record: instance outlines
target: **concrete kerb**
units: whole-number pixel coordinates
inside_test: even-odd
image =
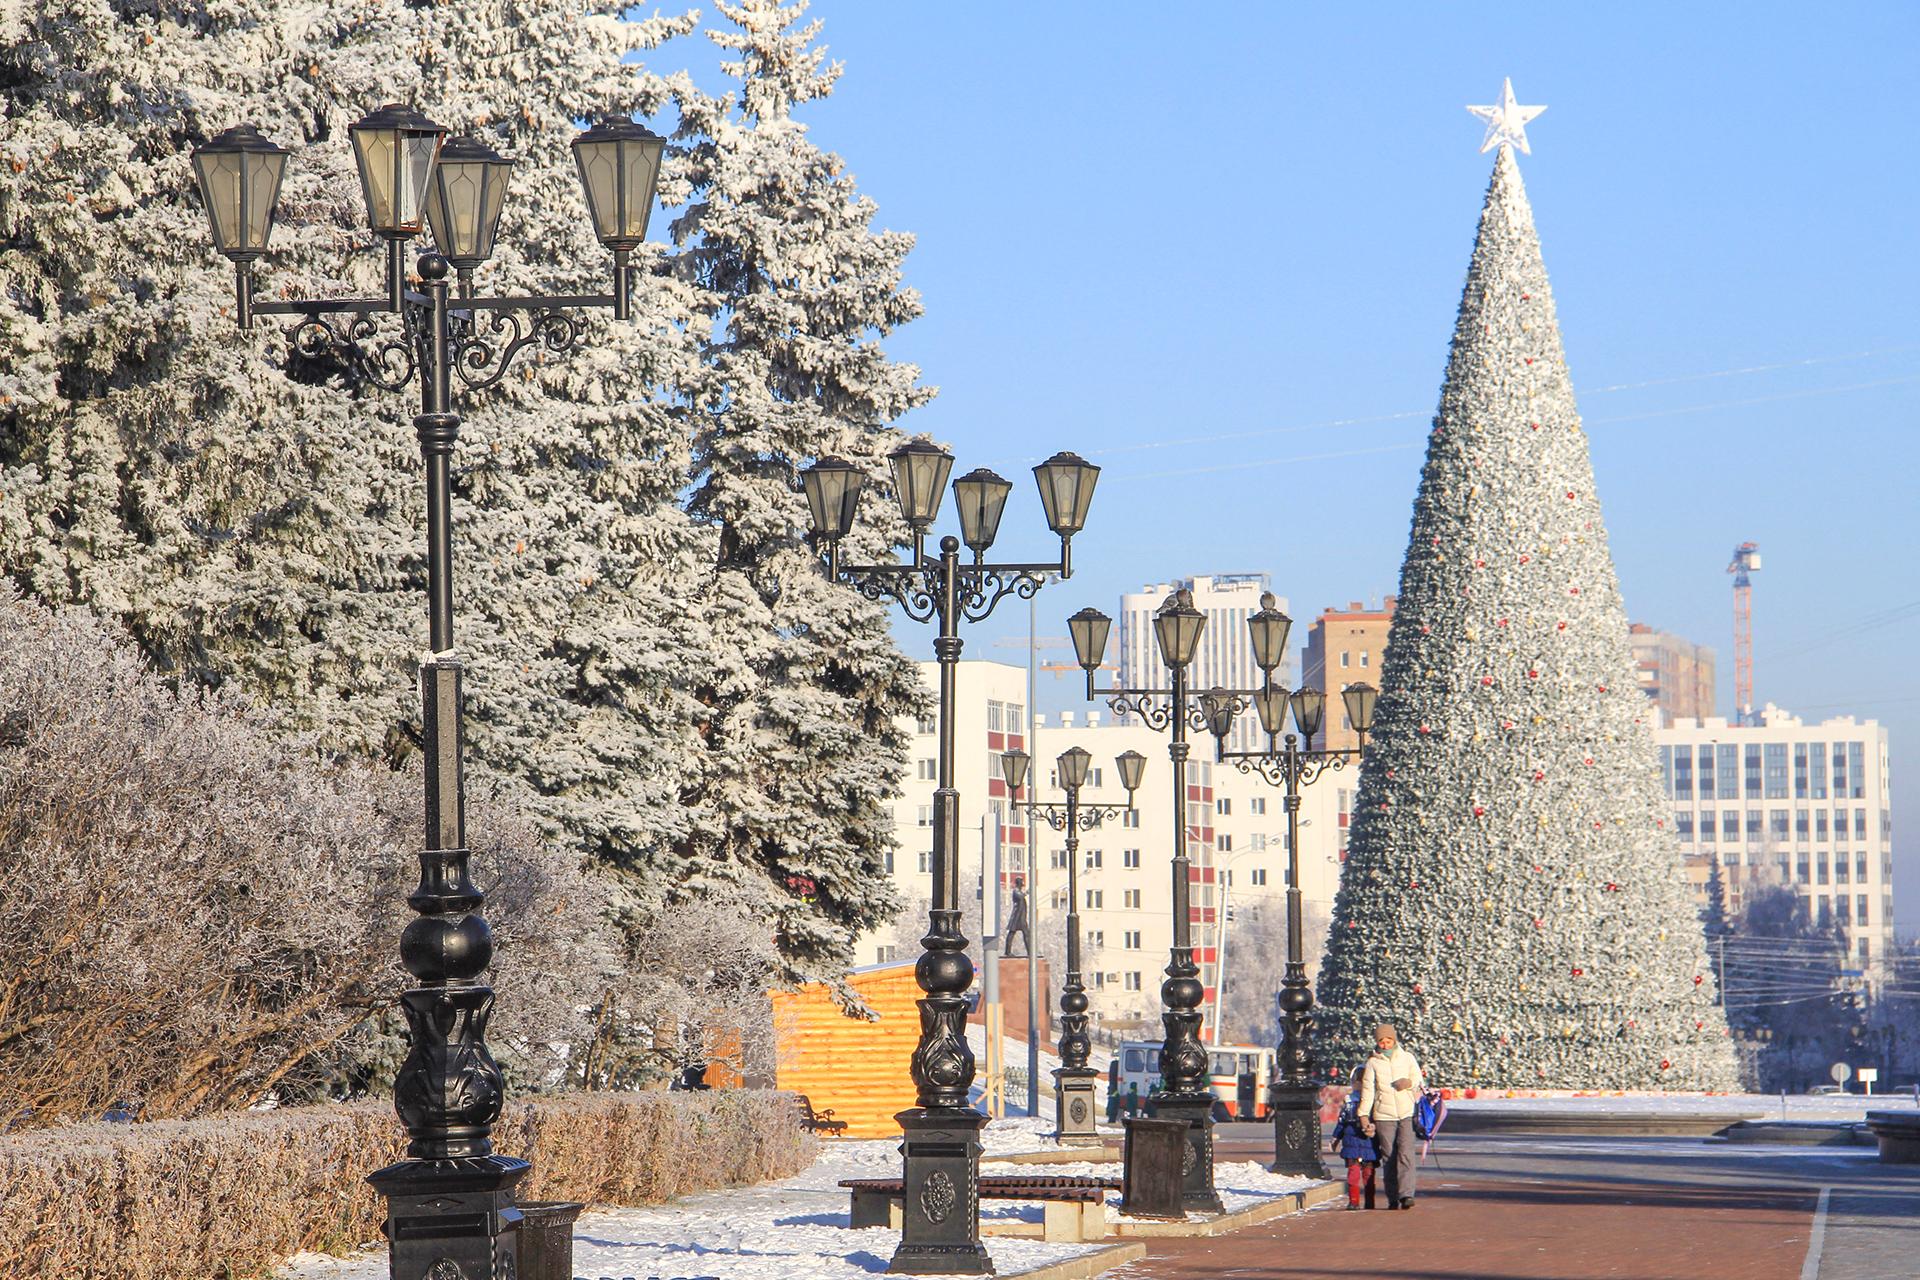
[[[999,1280],[1088,1280],[1107,1271],[1144,1258],[1147,1252],[1146,1246],[1139,1243],[1123,1243],[1108,1246],[1068,1259],[1041,1267],[1002,1276]]]
[[[1131,1220],[1109,1221],[1108,1228],[1112,1234],[1124,1238],[1204,1237],[1224,1234],[1304,1211],[1345,1195],[1344,1181],[1328,1180],[1300,1191],[1275,1197],[1270,1201],[1202,1220],[1174,1221]]]

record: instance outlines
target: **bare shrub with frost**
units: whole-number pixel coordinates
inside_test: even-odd
[[[310,1090],[356,1055],[355,1032],[389,1008],[408,979],[395,960],[420,837],[419,779],[376,767],[324,763],[312,745],[276,738],[270,716],[223,695],[181,695],[92,617],[20,601],[9,590],[0,606],[0,1127],[92,1118],[115,1109],[148,1118],[189,1116]],[[584,1009],[614,967],[596,891],[580,871],[500,802],[483,798],[473,806],[474,862],[499,944],[493,980],[501,994],[492,1039],[523,1084],[552,1080],[585,1030]]]

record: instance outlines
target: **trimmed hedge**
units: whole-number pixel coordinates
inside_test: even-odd
[[[0,1139],[0,1275],[68,1280],[223,1280],[267,1274],[280,1260],[302,1250],[344,1253],[379,1239],[383,1207],[364,1176],[402,1156],[405,1136],[388,1103],[364,1102],[135,1124],[89,1124]],[[510,1103],[494,1133],[496,1151],[529,1157],[535,1168],[520,1188],[521,1198],[626,1205],[655,1203],[697,1190],[749,1184],[793,1175],[811,1164],[818,1141],[798,1127],[793,1095],[763,1090],[716,1090],[707,1092],[577,1093]]]

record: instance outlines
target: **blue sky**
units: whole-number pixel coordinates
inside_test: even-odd
[[[1880,718],[1893,732],[1900,923],[1920,930],[1920,787],[1901,765],[1920,744],[1920,605],[1913,483],[1920,398],[1920,100],[1912,89],[1920,4],[1396,5],[814,2],[843,78],[833,98],[802,110],[817,143],[842,155],[888,226],[919,235],[907,272],[927,312],[887,344],[942,391],[903,425],[951,442],[961,471],[982,464],[1014,476],[1054,448],[1074,448],[1106,468],[1073,579],[1042,594],[1042,632],[1087,603],[1114,612],[1119,592],[1187,573],[1269,570],[1302,626],[1323,607],[1392,592],[1490,159],[1465,104],[1494,102],[1507,75],[1522,103],[1547,103],[1522,158],[1630,613],[1720,651],[1722,708],[1732,703],[1730,550],[1753,538],[1766,561],[1755,581],[1756,694],[1813,718],[1849,713]],[[1024,477],[1001,531],[1005,555],[1045,554],[1049,540]],[[1018,658],[991,641],[1026,631],[1025,609],[971,631],[967,656]],[[657,68],[689,66],[710,85],[717,56],[698,38],[660,50]],[[1042,680],[1041,707],[1076,706],[1071,682]]]

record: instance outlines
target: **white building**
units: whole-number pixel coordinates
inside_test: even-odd
[[[1878,722],[1844,717],[1809,725],[1769,704],[1751,725],[1735,725],[1722,718],[1685,719],[1656,730],[1663,779],[1674,808],[1674,820],[1696,889],[1703,885],[1715,858],[1721,866],[1730,912],[1736,912],[1747,890],[1764,883],[1791,886],[1805,901],[1811,921],[1845,931],[1854,965],[1876,979],[1894,942],[1888,734]]]
[[[1260,686],[1263,676],[1255,662],[1245,619],[1260,608],[1260,596],[1272,588],[1267,572],[1195,577],[1144,587],[1141,592],[1123,594],[1119,619],[1120,683],[1129,688],[1166,688],[1170,676],[1161,658],[1153,627],[1153,617],[1171,593],[1182,588],[1192,592],[1194,606],[1208,617],[1198,652],[1189,669],[1189,686],[1197,693],[1212,687],[1251,689]],[[1231,750],[1256,750],[1263,744],[1256,716],[1249,711],[1240,717],[1228,742]],[[1292,652],[1274,675],[1276,683],[1293,688]],[[1282,597],[1276,605],[1284,613],[1288,603]]]
[[[1084,976],[1099,1031],[1159,1036],[1160,988],[1173,939],[1171,861],[1176,814],[1166,736],[1138,724],[1116,724],[1098,709],[1037,718],[1032,746],[1023,739],[1027,694],[1024,669],[992,662],[962,662],[958,668],[956,783],[960,793],[962,895],[972,895],[981,879],[981,819],[1002,824],[1002,879],[1030,878],[1033,925],[1041,950],[1060,956],[1066,906],[1065,835],[1040,822],[1032,836],[1039,866],[1030,867],[1024,815],[1006,808],[998,755],[1013,746],[1030,751],[1036,802],[1059,805],[1065,797],[1056,785],[1054,760],[1069,747],[1080,746],[1095,758],[1082,798],[1083,805],[1125,805],[1115,757],[1132,749],[1148,759],[1134,811],[1082,833],[1079,880]],[[1283,973],[1270,962],[1274,940],[1284,938],[1286,857],[1284,792],[1226,762],[1216,764],[1210,736],[1193,736],[1183,817],[1188,824],[1193,939],[1206,990],[1207,1034],[1212,1034],[1222,944],[1229,984],[1255,983],[1276,990]],[[1337,884],[1356,769],[1329,774],[1303,792],[1301,866],[1310,956],[1317,955]],[[895,809],[900,847],[890,869],[905,898],[922,905],[929,896],[937,739],[932,717],[913,727],[913,762]],[[857,964],[903,958],[894,928],[863,936],[856,948]],[[921,676],[930,690],[936,686],[937,663],[924,663]],[[1232,907],[1233,922],[1222,920],[1222,900]]]

